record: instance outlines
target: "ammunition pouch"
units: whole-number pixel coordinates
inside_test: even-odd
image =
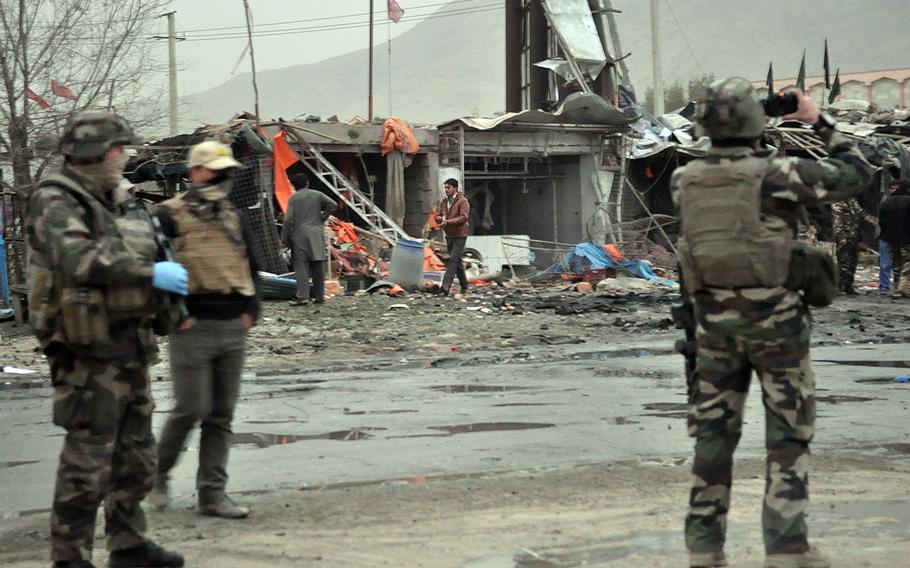
[[[799,242],[795,245],[791,255],[787,280],[784,286],[791,290],[801,292],[806,303],[813,307],[825,307],[831,304],[839,293],[839,284],[838,271],[832,256],[823,250],[806,243]]]
[[[107,308],[105,294],[101,289],[85,287],[63,289],[61,293],[61,325],[64,338],[67,344],[77,349],[100,348],[108,347],[111,341]]]

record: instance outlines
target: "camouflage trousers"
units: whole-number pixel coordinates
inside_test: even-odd
[[[732,479],[733,455],[741,436],[745,404],[753,369],[761,384],[764,408],[767,457],[765,494],[762,517],[764,542],[767,554],[798,553],[808,550],[805,510],[808,504],[808,467],[809,445],[814,433],[815,404],[814,381],[809,355],[810,316],[799,295],[783,288],[751,288],[736,290],[699,291],[694,297],[697,322],[697,364],[688,417],[688,433],[696,439],[693,472],[694,479],[685,526],[686,547],[693,553],[721,552],[724,545]]]
[[[858,260],[859,244],[859,240],[848,240],[845,244],[838,246],[836,250],[840,287],[844,289],[853,287]]]
[[[910,294],[910,245],[891,245],[891,251],[893,282],[892,290],[906,294]]]
[[[125,369],[104,361],[80,358],[66,350],[61,354],[49,358],[54,389],[53,406],[53,422],[67,430],[57,473],[51,522],[52,560],[91,559],[97,510],[103,499],[108,551],[121,550],[138,546],[145,542],[146,521],[140,503],[154,485],[157,459],[151,421],[154,404],[151,397],[147,367]]]

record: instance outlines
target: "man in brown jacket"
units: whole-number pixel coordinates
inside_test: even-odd
[[[468,291],[468,283],[463,264],[462,258],[469,229],[470,203],[464,195],[458,191],[458,181],[452,177],[443,182],[446,197],[441,200],[436,210],[435,220],[443,229],[446,236],[449,259],[446,264],[446,269],[441,288],[441,295],[447,295],[456,275],[461,286],[462,295]]]

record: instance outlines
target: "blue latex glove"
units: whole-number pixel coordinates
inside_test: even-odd
[[[185,296],[188,294],[188,274],[185,268],[181,264],[170,261],[155,262],[152,284],[154,288]]]

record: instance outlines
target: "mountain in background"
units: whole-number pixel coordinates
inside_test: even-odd
[[[807,48],[807,75],[821,75],[824,38],[828,38],[833,73],[838,66],[843,73],[910,67],[910,35],[905,30],[906,0],[864,0],[833,2],[826,0],[672,0],[661,3],[661,44],[664,81],[667,85],[709,72],[719,76],[738,75],[761,81],[766,75],[768,62],[773,60],[777,79],[796,77],[803,48]],[[393,113],[416,123],[433,123],[471,115],[489,116],[504,109],[504,11],[448,15],[453,8],[447,6],[392,41]],[[293,118],[306,113],[327,117],[336,114],[343,119],[367,113],[367,50],[363,49],[315,63],[259,72],[258,77],[263,118]],[[632,81],[641,95],[651,82],[650,3],[644,0],[614,0],[614,7],[622,11],[616,18]],[[201,122],[220,123],[241,110],[253,110],[250,74],[244,73],[215,88],[185,98],[182,102],[182,128],[189,131]],[[388,55],[384,44],[374,49],[374,114],[388,116]]]
[[[392,113],[415,123],[432,123],[467,115],[490,115],[504,108],[504,40],[505,10],[466,14],[447,14],[457,8],[456,4],[443,7],[428,18],[392,40]],[[293,118],[303,114],[314,114],[326,118],[337,114],[343,120],[355,116],[366,117],[368,110],[368,49],[363,49],[314,63],[257,72],[262,118]],[[239,74],[220,86],[186,97],[181,102],[181,129],[190,130],[201,122],[222,123],[235,113],[254,108],[250,73]],[[386,44],[374,46],[374,115],[389,116],[388,52]],[[288,49],[305,49],[306,41],[296,46],[290,41]]]

